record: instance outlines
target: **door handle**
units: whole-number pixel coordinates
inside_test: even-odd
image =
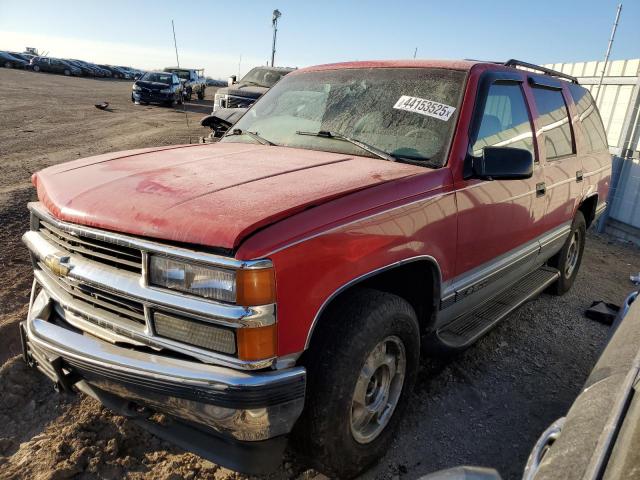
[[[583,172],[584,171],[580,170],[576,172],[576,182],[578,182],[578,183],[583,181]]]
[[[545,182],[541,182],[541,183],[536,184],[536,194],[538,197],[543,196],[546,194],[546,186]]]

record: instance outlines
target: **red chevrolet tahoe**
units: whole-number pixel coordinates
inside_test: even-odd
[[[61,390],[81,390],[161,436],[230,468],[254,474],[278,467],[287,443],[322,472],[341,477],[354,476],[384,454],[408,401],[422,354],[464,349],[522,303],[545,289],[561,295],[573,285],[581,262],[587,228],[605,208],[611,165],[604,128],[591,95],[571,77],[523,62],[385,61],[325,65],[293,71],[260,99],[217,144],[173,146],[112,153],[53,166],[33,175],[39,201],[31,204],[31,229],[22,237],[32,254],[35,275],[28,319],[21,324],[25,360],[49,376]]]

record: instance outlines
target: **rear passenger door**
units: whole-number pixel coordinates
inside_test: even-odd
[[[546,237],[542,242],[541,254],[544,260],[557,251],[566,238],[578,202],[582,195],[583,171],[576,152],[576,143],[563,87],[567,83],[548,77],[539,78],[530,76],[529,83],[537,114],[536,122],[539,138],[541,156],[544,162],[544,174],[546,209],[544,225]]]

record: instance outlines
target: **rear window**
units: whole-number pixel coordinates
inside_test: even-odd
[[[534,87],[533,92],[539,116],[539,121],[541,128],[545,136],[546,158],[553,159],[568,155],[575,153],[573,136],[569,119],[568,111],[561,90],[556,90]]]
[[[608,144],[604,126],[593,98],[588,90],[576,84],[570,84],[569,89],[574,101],[585,135],[585,141],[586,153],[599,152],[608,150]]]

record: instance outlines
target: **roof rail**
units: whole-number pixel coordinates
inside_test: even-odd
[[[529,63],[515,59],[511,59],[503,63],[505,66],[512,67],[522,67],[537,71],[543,73],[547,75],[553,76],[565,79],[570,81],[573,83],[578,84],[577,78],[567,74],[551,69],[537,65]]]

